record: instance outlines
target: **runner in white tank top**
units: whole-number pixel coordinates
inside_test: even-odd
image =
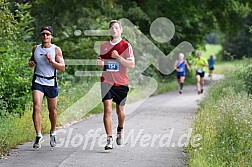
[[[39,45],[37,45],[35,50],[34,53],[34,59],[37,63],[36,62],[35,72],[34,72],[37,76],[34,81],[36,83],[43,85],[50,86],[54,86],[55,84],[56,70],[49,62],[46,56],[48,54],[50,54],[52,58],[52,61],[55,61],[55,51],[57,47],[56,45],[52,44],[51,47],[47,48],[43,48],[41,44]],[[47,79],[51,77],[53,78],[51,79]],[[49,77],[47,78],[42,78],[44,77]],[[39,76],[41,77],[38,77]]]
[[[34,126],[36,133],[36,138],[32,148],[39,149],[41,146],[42,141],[43,143],[43,138],[41,132],[41,121],[42,121],[40,113],[43,99],[43,96],[46,96],[48,106],[50,122],[51,122],[50,141],[50,145],[55,148],[56,144],[56,128],[57,114],[56,109],[58,92],[58,88],[56,82],[56,69],[63,72],[65,69],[65,65],[61,49],[55,45],[51,43],[52,35],[52,28],[49,26],[45,26],[41,28],[40,35],[42,44],[34,47],[32,51],[32,56],[29,61],[29,67],[35,67],[33,80],[32,85],[33,109],[33,118]]]

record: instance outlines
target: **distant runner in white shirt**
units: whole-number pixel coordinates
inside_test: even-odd
[[[184,55],[185,54],[181,53],[179,55],[179,60],[176,60],[174,66],[174,68],[176,71],[177,78],[179,86],[179,93],[182,94],[183,87],[186,74],[186,66],[188,70],[191,71],[190,67],[187,61],[187,60],[184,59]]]

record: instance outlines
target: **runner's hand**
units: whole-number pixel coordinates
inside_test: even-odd
[[[28,67],[32,67],[36,66],[36,65],[35,61],[29,60],[28,65],[30,66]]]
[[[120,58],[120,56],[116,50],[113,50],[111,54],[111,57],[115,59],[117,59],[119,56]]]
[[[105,60],[101,59],[101,57],[98,57],[97,62],[97,66],[102,67],[104,66],[104,61]]]
[[[48,52],[46,55],[47,60],[48,58],[49,63],[53,62],[52,61],[52,57]]]

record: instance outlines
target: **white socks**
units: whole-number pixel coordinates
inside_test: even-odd
[[[38,137],[42,137],[42,134],[41,133],[37,133],[36,137],[37,136]]]
[[[52,136],[56,136],[56,131],[51,131],[50,134]]]

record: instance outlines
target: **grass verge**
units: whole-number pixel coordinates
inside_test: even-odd
[[[32,113],[30,107],[24,114],[22,117],[13,115],[9,117],[2,118],[0,121],[0,159],[4,154],[8,154],[8,150],[12,149],[10,148],[15,148],[16,146],[17,145],[26,141],[30,141],[34,139],[34,129],[32,119]],[[48,133],[50,129],[50,123],[48,117],[48,113],[44,108],[41,113],[43,121],[42,128],[42,133]]]
[[[201,135],[200,146],[196,148],[190,146],[188,149],[190,156],[190,166],[194,167],[234,167],[238,166],[245,167],[252,165],[252,143],[251,145],[252,137],[251,133],[252,123],[252,101],[251,96],[248,96],[243,81],[235,75],[233,75],[211,86],[206,97],[202,100],[193,124],[194,135],[199,134]]]

